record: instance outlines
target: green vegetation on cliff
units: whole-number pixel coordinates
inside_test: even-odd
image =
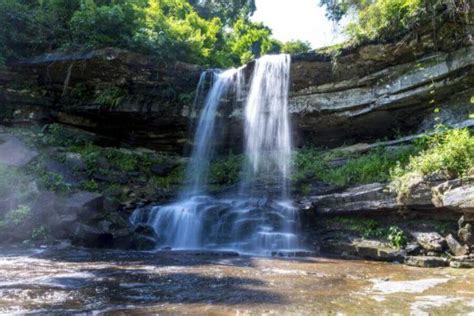
[[[448,17],[454,21],[461,19],[467,20],[470,7],[468,0],[455,0],[451,1],[435,0],[378,0],[370,1],[348,0],[320,0],[320,4],[327,8],[327,16],[334,21],[339,21],[345,16],[351,16],[351,19],[345,28],[345,30],[352,42],[362,42],[374,40],[389,40],[397,37],[405,33],[412,28],[425,24],[431,24],[433,28],[433,32],[436,33],[436,25],[438,21],[444,17]]]

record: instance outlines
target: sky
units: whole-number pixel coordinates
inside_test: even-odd
[[[317,48],[332,45],[342,41],[344,37],[336,32],[334,24],[325,17],[325,9],[319,6],[319,0],[256,0],[257,9],[252,18],[253,21],[262,22],[272,29],[274,38],[284,42],[297,39],[310,42],[313,48]]]

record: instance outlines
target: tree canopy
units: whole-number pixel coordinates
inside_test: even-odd
[[[225,67],[242,63],[269,52],[280,52],[281,44],[272,38],[271,30],[262,24],[251,22],[250,17],[256,9],[254,0],[71,0],[0,0],[0,61],[27,57],[53,51],[68,51],[87,50],[108,47],[116,47],[153,55],[163,60],[177,60],[211,66]]]
[[[433,22],[439,16],[443,14],[448,14],[454,16],[466,15],[466,12],[470,10],[469,0],[453,0],[449,1],[443,0],[319,0],[320,4],[326,8],[327,12],[327,17],[331,20],[338,22],[345,16],[348,16],[350,21],[344,30],[352,41],[360,42],[374,40],[386,40],[395,38],[399,35],[405,33],[409,30],[418,25],[429,22]]]

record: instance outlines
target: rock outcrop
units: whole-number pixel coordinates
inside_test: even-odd
[[[394,43],[368,45],[345,49],[337,53],[317,52],[292,56],[290,109],[297,145],[313,144],[333,147],[360,142],[372,142],[376,139],[391,138],[400,133],[413,133],[429,129],[435,123],[455,124],[467,119],[471,111],[470,99],[474,92],[474,48],[467,34],[444,24],[441,38],[433,41],[430,29],[420,31]],[[120,142],[126,142],[161,150],[182,152],[183,146],[189,142],[188,128],[200,110],[192,107],[194,92],[201,71],[199,67],[178,62],[170,65],[160,64],[151,57],[111,48],[86,53],[68,54],[50,54],[19,61],[0,71],[0,104],[0,121],[11,123],[22,123],[34,121],[55,121],[95,132]],[[238,104],[221,107],[218,118],[222,121],[223,147],[241,148],[242,126],[242,107]],[[251,74],[252,66],[251,62],[247,68],[247,77]]]
[[[437,176],[420,177],[422,176],[411,179],[407,189],[408,192],[396,193],[389,184],[375,183],[353,187],[341,192],[315,196],[307,198],[302,201],[303,208],[315,210],[318,214],[329,214],[333,215],[338,214],[361,213],[392,211],[396,211],[404,209],[434,210],[439,209],[448,209],[463,214],[474,214],[472,189],[472,185],[474,178],[456,179],[447,181]]]
[[[9,166],[20,167],[26,165],[38,155],[37,152],[29,148],[22,142],[14,136],[6,134],[0,134],[0,163]]]

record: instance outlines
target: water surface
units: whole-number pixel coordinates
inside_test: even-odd
[[[245,315],[262,314],[280,315],[285,314],[330,314],[339,313],[365,315],[392,313],[420,315],[429,313],[437,315],[467,314],[474,311],[474,271],[446,268],[424,269],[395,264],[322,258],[286,259],[236,256],[232,253],[176,252],[161,252],[155,253],[75,249],[48,249],[10,250],[2,249],[0,253],[0,313],[51,312],[83,312],[113,314],[185,313],[223,315],[241,314]]]

